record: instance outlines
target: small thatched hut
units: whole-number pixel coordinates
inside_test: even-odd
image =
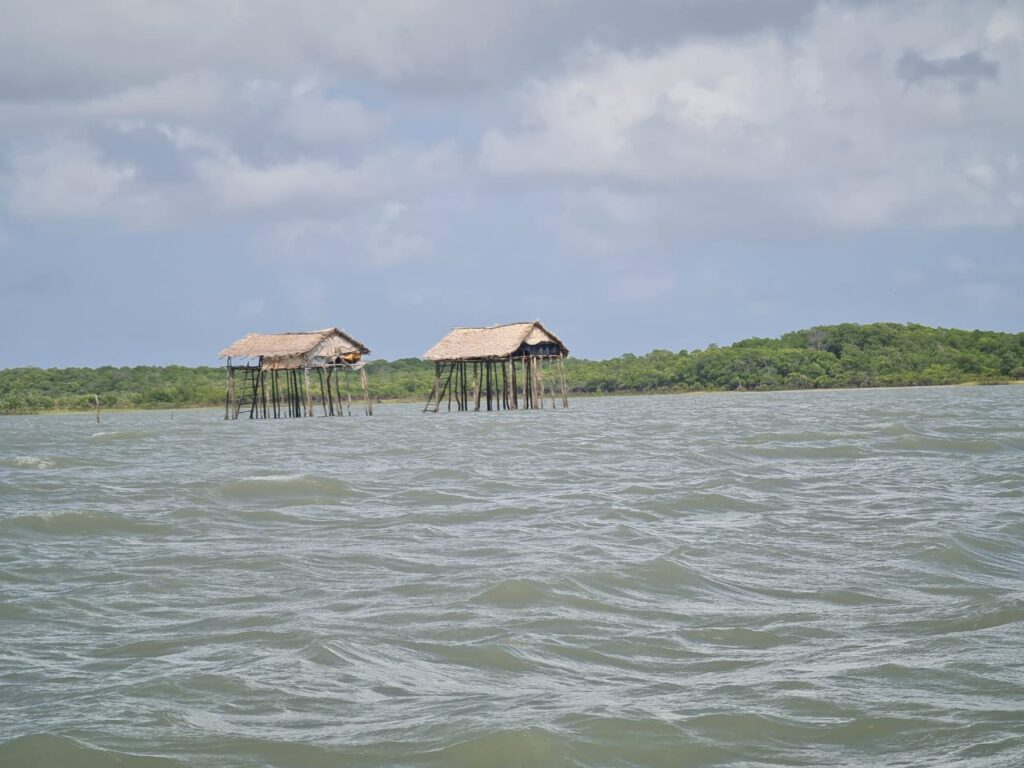
[[[550,397],[551,408],[555,408],[557,392],[564,408],[569,407],[563,361],[569,352],[567,347],[538,321],[533,321],[479,328],[455,328],[424,355],[424,359],[435,362],[435,385],[424,409],[438,412],[446,398],[449,412],[454,399],[457,410],[480,410],[483,403],[487,411],[544,408],[545,397]],[[550,379],[545,376],[546,364]]]
[[[249,334],[221,351],[218,357],[226,358],[227,386],[225,401],[225,419],[237,419],[241,413],[247,412],[249,418],[283,418],[315,415],[315,402],[319,399],[324,415],[344,415],[344,404],[341,377],[344,373],[348,409],[351,414],[351,397],[349,372],[358,371],[367,416],[372,414],[363,356],[370,353],[369,348],[336,327],[317,331],[267,334]]]

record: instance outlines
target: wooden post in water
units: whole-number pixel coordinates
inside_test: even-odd
[[[303,369],[304,382],[305,388],[305,396],[306,416],[312,416],[313,414],[312,392],[311,391],[309,366],[305,366]]]
[[[522,381],[523,409],[530,409],[529,400],[529,375],[528,358],[524,355],[521,359],[521,370],[523,382]]]
[[[428,402],[424,409],[424,412],[428,411],[432,401],[435,405],[434,413],[437,413],[438,409],[440,394],[440,363],[435,361],[435,379],[433,396]]]
[[[326,392],[324,384],[323,369],[318,366],[317,371],[318,382],[320,387],[321,402],[324,416],[328,415]]]
[[[550,387],[551,405],[553,411],[556,407],[556,403],[555,399],[556,389],[555,383],[553,380]]]
[[[225,420],[229,420],[231,392],[231,387],[233,374],[231,366],[231,358],[227,357],[226,374],[225,410]]]
[[[368,389],[368,383],[367,376],[364,366],[359,369],[360,373],[360,379],[365,403],[366,415],[372,416],[372,405]]]
[[[99,424],[100,422],[100,404],[98,394],[94,394],[95,408],[96,423]]]
[[[563,404],[563,408],[568,408],[569,404],[567,394],[567,389],[564,368],[564,358],[559,355],[558,364],[559,374]]]
[[[228,358],[228,381],[227,402],[230,403],[230,408],[233,413],[235,418],[237,418],[237,412],[234,410],[236,402],[235,391],[235,372],[234,368],[231,364],[231,358]],[[229,417],[227,411],[225,418]]]
[[[545,406],[544,402],[545,398],[545,384],[543,374],[543,358],[537,357],[536,359],[539,395],[539,406],[542,410]]]

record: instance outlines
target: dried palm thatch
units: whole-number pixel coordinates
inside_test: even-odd
[[[534,321],[484,327],[468,328],[455,328],[424,355],[424,359],[437,362],[445,361],[494,360],[506,359],[512,356],[524,345],[531,346],[545,344],[557,345],[561,356],[568,356],[568,350],[562,342],[538,321]]]
[[[249,334],[221,351],[218,357],[262,358],[265,363],[290,361],[298,365],[307,364],[317,357],[339,357],[358,360],[361,356],[370,352],[369,348],[337,328],[328,328],[317,331],[264,334]]]
[[[227,358],[227,379],[225,399],[225,419],[237,419],[245,412],[250,419],[305,417],[314,415],[318,398],[324,416],[342,416],[345,411],[341,380],[344,376],[348,412],[351,416],[350,373],[358,371],[367,416],[373,414],[363,356],[370,352],[369,348],[336,327],[310,332],[263,334],[250,334],[222,350],[218,357]],[[239,364],[232,358],[247,361]]]

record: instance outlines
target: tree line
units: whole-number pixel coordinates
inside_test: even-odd
[[[592,394],[906,386],[965,383],[1001,383],[1024,379],[1024,334],[934,328],[913,324],[876,323],[821,326],[785,334],[778,338],[750,338],[722,348],[712,345],[702,350],[656,350],[641,356],[630,354],[607,360],[567,359],[566,370],[571,392]],[[48,410],[81,410],[93,407],[95,394],[104,408],[161,408],[223,405],[225,382],[223,367],[154,366],[44,369],[33,367],[0,370],[0,413],[29,413]],[[433,364],[414,358],[373,362],[367,365],[374,400],[424,399],[433,385]],[[353,396],[359,389],[353,378]]]

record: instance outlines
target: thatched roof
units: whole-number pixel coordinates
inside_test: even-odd
[[[349,352],[370,353],[369,348],[337,328],[329,328],[311,332],[295,332],[268,334],[250,334],[234,343],[220,352],[218,357],[271,358],[313,357],[320,355],[342,355]]]
[[[523,343],[531,345],[549,343],[558,345],[563,355],[568,355],[568,350],[562,342],[538,321],[477,328],[455,328],[422,356],[427,360],[438,361],[484,359],[504,359],[515,353]]]

